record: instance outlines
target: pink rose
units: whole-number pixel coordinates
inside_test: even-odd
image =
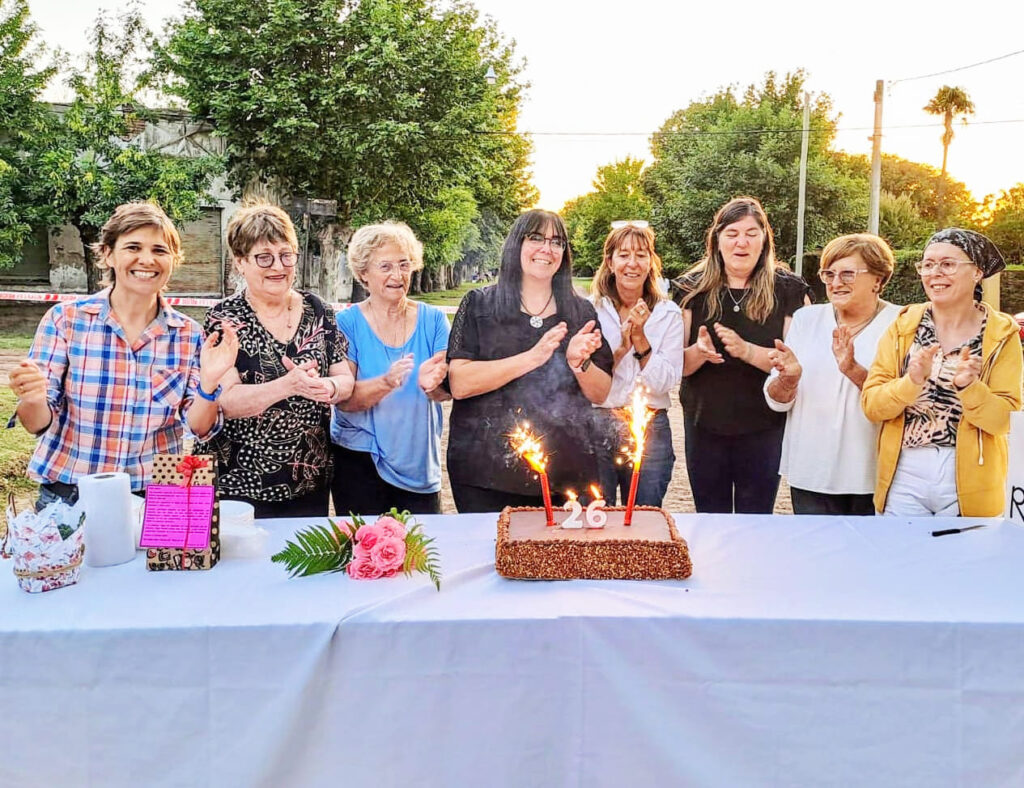
[[[382,537],[376,542],[371,550],[370,560],[384,573],[393,572],[402,567],[406,552],[405,540],[391,537]]]
[[[358,542],[354,542],[352,546],[353,559],[361,559],[370,560],[370,550],[368,549],[362,544]]]
[[[355,540],[359,543],[367,550],[371,550],[382,535],[382,531],[376,523],[369,525],[365,525],[358,529],[355,535]]]
[[[380,578],[382,574],[381,570],[368,558],[355,558],[348,565],[347,570],[350,577],[357,580],[371,580]]]
[[[404,539],[406,534],[405,526],[401,522],[390,516],[382,516],[373,524],[382,530],[387,536],[400,539]]]

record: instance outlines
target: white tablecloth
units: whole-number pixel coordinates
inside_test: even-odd
[[[336,574],[291,580],[270,561],[227,560],[208,573],[147,573],[143,561],[105,569],[84,568],[79,586],[39,595],[21,593],[6,563],[0,569],[0,785],[367,786],[795,785],[985,786],[1024,784],[1024,528],[999,522],[969,533],[932,539],[930,530],[974,521],[687,515],[676,519],[690,546],[695,575],[684,582],[526,582],[501,579],[493,570],[494,515],[421,517],[440,547],[445,577],[439,594],[424,576],[361,583]],[[271,552],[307,521],[281,520],[261,523],[272,531]]]

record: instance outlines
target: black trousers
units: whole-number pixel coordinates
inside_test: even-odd
[[[720,435],[700,429],[684,414],[686,464],[696,510],[703,513],[772,513],[780,479],[778,471],[780,460],[784,426],[742,435]]]
[[[329,489],[325,487],[297,498],[284,501],[266,502],[235,496],[231,499],[244,501],[253,505],[256,519],[311,517],[324,517],[328,515]]]
[[[518,507],[543,507],[543,497],[539,495],[535,496],[521,495],[468,485],[458,484],[453,482],[451,486],[456,506],[459,513],[477,513],[500,512],[505,506]],[[560,506],[563,500],[559,500],[555,505]],[[553,491],[553,500],[555,495]]]
[[[851,516],[869,516],[874,515],[875,511],[872,494],[832,494],[815,492],[792,487],[790,491],[794,514],[846,515]]]
[[[368,517],[374,517],[394,507],[400,512],[406,510],[414,514],[441,514],[440,493],[416,493],[392,485],[380,478],[371,455],[367,452],[356,451],[334,444],[332,450],[334,465],[334,474],[331,486],[331,493],[336,514],[341,517],[353,513]]]

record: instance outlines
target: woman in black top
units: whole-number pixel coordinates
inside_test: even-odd
[[[606,399],[611,383],[612,351],[598,329],[594,305],[574,292],[571,279],[571,258],[564,224],[557,214],[533,209],[518,218],[503,246],[498,283],[466,294],[454,320],[448,346],[449,380],[454,401],[451,414],[447,463],[455,503],[460,512],[498,511],[505,506],[539,506],[543,502],[537,475],[510,449],[507,436],[522,422],[528,422],[542,441],[549,459],[548,472],[553,497],[559,502],[567,488],[584,495],[587,485],[598,480],[594,454],[597,432],[592,405]]]
[[[768,355],[785,336],[794,311],[811,300],[806,282],[775,265],[773,233],[761,204],[754,198],[739,196],[720,208],[707,234],[705,258],[675,284],[681,293],[677,299],[683,310],[686,344],[680,397],[684,412],[685,450],[688,473],[697,512],[772,513],[779,482],[778,472],[785,418],[767,407],[761,390],[771,367]]]

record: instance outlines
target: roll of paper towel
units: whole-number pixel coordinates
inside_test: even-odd
[[[85,514],[84,530],[85,560],[89,566],[98,567],[120,564],[132,560],[135,555],[135,545],[130,478],[127,473],[118,472],[87,475],[78,479],[79,498],[78,505]]]

